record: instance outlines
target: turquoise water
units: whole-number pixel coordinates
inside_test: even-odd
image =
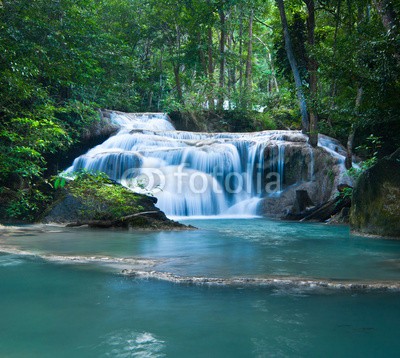
[[[251,220],[202,220],[193,222],[200,230],[188,232],[128,232],[88,230],[68,230],[39,227],[36,231],[2,232],[0,244],[4,253],[0,255],[0,357],[214,357],[351,356],[356,357],[397,356],[399,351],[400,291],[327,289],[276,284],[269,286],[224,285],[224,278],[241,277],[265,278],[270,276],[316,278],[344,282],[351,281],[400,282],[400,242],[386,240],[376,240],[351,236],[347,228],[308,224],[297,224],[255,219]],[[145,279],[120,274],[122,268],[136,270],[168,273],[180,276],[213,277],[222,278],[220,285],[202,285],[180,284],[160,279]]]

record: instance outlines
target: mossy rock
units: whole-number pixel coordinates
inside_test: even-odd
[[[384,158],[372,167],[365,171],[359,178],[353,193],[352,206],[350,220],[352,229],[361,233],[400,238],[400,149],[390,156]]]
[[[162,230],[167,229],[188,228],[183,225],[168,219],[163,212],[158,209],[155,205],[157,199],[149,196],[135,193],[118,184],[114,183],[102,174],[92,174],[84,173],[79,175],[76,179],[70,182],[59,192],[57,200],[48,209],[43,216],[41,221],[45,223],[52,223],[65,224],[71,226],[80,226],[84,224],[95,227],[137,228],[144,229],[157,229]]]

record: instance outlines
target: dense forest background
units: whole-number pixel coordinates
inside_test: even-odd
[[[7,202],[8,217],[33,218],[48,197],[44,188],[48,183],[43,177],[50,154],[60,155],[81,140],[83,131],[99,118],[99,108],[127,111],[162,111],[176,115],[189,114],[204,121],[215,121],[213,128],[223,130],[302,129],[312,137],[318,132],[330,135],[349,145],[363,159],[374,159],[390,153],[400,146],[400,69],[399,2],[384,0],[246,0],[2,0],[0,4],[0,183],[2,200]]]

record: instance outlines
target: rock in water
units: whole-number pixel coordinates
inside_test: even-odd
[[[58,199],[49,207],[41,221],[44,223],[54,223],[63,224],[69,227],[73,227],[87,225],[91,227],[106,228],[117,228],[149,230],[162,230],[193,229],[193,228],[168,219],[162,211],[155,206],[156,198],[141,194],[135,193],[113,182],[101,174],[95,175],[87,173],[82,173],[74,180],[70,182],[59,192]]]
[[[370,234],[384,236],[390,236],[400,238],[400,148],[390,156],[384,158],[363,173],[362,173],[357,182],[353,194],[350,222],[353,230],[366,234]]]

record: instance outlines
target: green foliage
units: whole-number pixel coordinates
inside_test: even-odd
[[[336,207],[344,202],[349,202],[351,199],[353,195],[353,187],[346,187],[342,189],[342,191],[337,193],[337,198],[339,198],[339,199],[336,204]]]
[[[171,119],[176,123],[178,128],[183,129],[202,131],[229,132],[250,132],[266,130],[273,130],[277,128],[274,118],[267,112],[236,110],[226,110],[224,111],[217,111],[213,112],[207,111],[179,112],[170,113]]]
[[[227,111],[222,114],[223,118],[220,123],[223,130],[234,132],[245,132],[267,130],[271,130],[276,129],[276,124],[269,114],[255,111],[247,111],[233,110],[231,111]]]
[[[23,117],[25,118],[13,118],[7,123],[0,125],[0,162],[2,165],[2,169],[0,173],[0,183],[8,184],[13,176],[17,176],[23,180],[30,182],[40,177],[43,172],[45,163],[44,154],[48,153],[52,153],[67,147],[70,142],[70,137],[64,129],[51,118],[46,118],[40,119]]]
[[[33,188],[28,190],[18,190],[16,193],[16,197],[12,200],[8,204],[5,211],[7,216],[12,219],[16,219],[21,220],[28,222],[34,221],[43,210],[50,201],[51,200],[51,196],[45,194],[41,191],[37,189]]]
[[[342,192],[342,196],[344,199],[347,198],[351,198],[353,193],[353,188],[351,187],[348,187],[344,188]]]
[[[285,130],[290,129],[301,129],[301,118],[299,110],[297,106],[293,97],[293,93],[289,91],[283,91],[278,95],[274,95],[267,98],[266,102],[266,107],[264,111],[272,122],[276,123],[276,128]]]
[[[379,154],[379,150],[381,149],[382,145],[382,139],[381,137],[371,134],[365,139],[365,143],[361,145],[356,148],[357,152],[360,154],[370,162],[376,162],[377,159]]]
[[[64,188],[66,184],[66,180],[65,178],[61,176],[57,176],[54,181],[54,189],[60,189]]]
[[[362,145],[356,148],[357,151],[365,157],[363,158],[367,158],[360,163],[359,163],[358,167],[353,167],[347,171],[353,179],[357,179],[361,174],[363,172],[371,167],[377,163],[379,154],[379,150],[382,146],[382,141],[381,137],[375,136],[372,134],[366,138],[365,144]]]
[[[53,107],[53,116],[61,121],[73,140],[79,139],[80,130],[94,114],[89,112],[98,106],[125,111],[197,111],[212,108],[215,101],[222,97],[228,104],[230,110],[244,111],[267,107],[271,118],[277,118],[279,128],[297,128],[299,118],[293,90],[293,81],[283,44],[280,20],[274,1],[191,1],[165,0],[161,1],[115,0],[46,1],[4,0],[0,12],[0,84],[3,92],[0,98],[0,114],[7,120],[17,117],[46,117],[45,113],[39,116],[40,108]],[[344,139],[352,124],[359,129],[362,143],[364,134],[372,130],[382,136],[395,136],[393,146],[400,145],[398,137],[388,129],[400,121],[395,109],[399,107],[399,42],[398,20],[389,32],[382,26],[381,15],[370,3],[359,1],[350,2],[345,6],[339,2],[320,2],[316,10],[316,45],[310,48],[307,38],[307,13],[304,0],[286,3],[289,28],[295,54],[304,82],[305,94],[308,87],[308,61],[311,56],[318,61],[319,96],[309,100],[309,105],[318,110],[322,132]],[[363,87],[365,99],[359,108],[355,108],[355,99],[358,85]],[[255,14],[252,28],[253,38],[249,38],[250,14]],[[278,99],[280,109],[270,105],[271,98]],[[225,31],[224,50],[220,49],[222,29]],[[248,59],[248,43],[252,43],[252,59]],[[397,5],[391,4],[391,10],[395,13],[400,11]],[[220,64],[224,62],[225,73],[220,74]],[[225,23],[221,24],[221,14],[225,14]],[[252,72],[246,73],[249,65]]]
[[[306,24],[306,16],[303,10],[300,6],[294,13],[290,22],[289,28],[289,32],[291,39],[294,53],[302,78],[307,78],[307,60],[306,41],[307,37]],[[292,81],[293,77],[289,62],[287,58],[284,42],[281,35],[278,31],[275,36],[275,41],[274,46],[276,50],[276,62],[279,70],[288,81]]]
[[[143,207],[139,205],[139,196],[120,185],[113,183],[105,173],[93,173],[82,171],[74,175],[75,179],[68,184],[68,189],[72,195],[82,202],[84,208],[82,214],[86,217],[98,220],[114,220],[136,212],[142,211]]]

